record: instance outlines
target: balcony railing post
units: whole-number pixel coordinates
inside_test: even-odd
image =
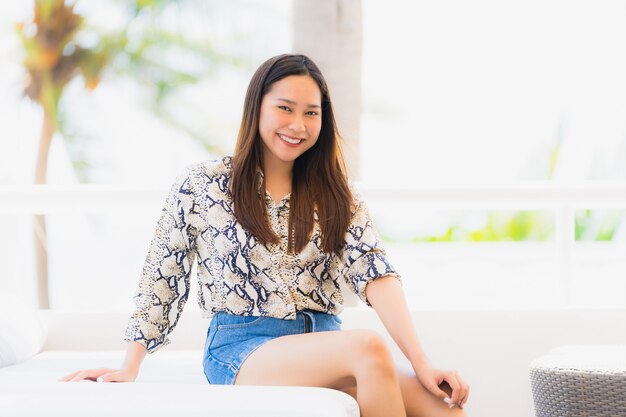
[[[572,251],[575,240],[575,228],[574,207],[567,205],[558,205],[555,210],[555,247],[558,276],[558,287],[560,290],[560,299],[562,307],[570,307],[572,304]]]

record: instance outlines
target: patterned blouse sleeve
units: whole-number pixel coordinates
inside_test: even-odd
[[[366,204],[355,194],[355,206],[353,210],[352,219],[345,238],[345,245],[342,251],[342,259],[345,270],[343,275],[349,286],[367,306],[372,307],[367,299],[365,289],[368,283],[386,275],[395,276],[401,283],[401,277],[395,270],[388,260],[379,235],[370,217]]]
[[[177,177],[167,197],[150,244],[134,299],[135,309],[128,323],[123,340],[139,342],[144,345],[150,354],[169,343],[168,334],[172,332],[177,323],[189,295],[191,269],[196,256],[195,229],[190,223],[191,211],[193,207],[193,196],[187,169]]]

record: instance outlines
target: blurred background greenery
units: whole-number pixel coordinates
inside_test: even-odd
[[[75,77],[80,77],[88,90],[96,90],[103,76],[122,77],[141,86],[149,98],[143,102],[162,120],[175,126],[200,143],[208,152],[221,152],[208,132],[191,128],[175,118],[164,104],[169,97],[183,87],[197,83],[204,77],[210,77],[219,68],[242,65],[244,58],[221,52],[213,47],[210,39],[194,39],[184,32],[184,15],[190,13],[207,12],[207,6],[196,1],[136,0],[116,1],[117,21],[114,27],[103,28],[80,14],[78,3],[61,0],[34,0],[32,18],[15,24],[23,49],[23,63],[26,75],[24,94],[42,107],[43,119],[36,171],[36,184],[45,182],[48,152],[52,138],[57,129],[67,144],[73,166],[79,178],[87,182],[89,159],[79,151],[85,146],[78,142],[86,133],[74,130],[72,105],[60,108],[66,86]],[[173,27],[166,22],[173,19],[177,24]]]
[[[553,239],[555,227],[553,213],[544,211],[486,211],[482,214],[485,219],[483,227],[472,228],[463,222],[451,221],[448,227],[443,232],[436,234],[417,234],[409,238],[386,233],[384,227],[381,232],[385,240],[398,243],[439,242],[494,242],[549,241]],[[575,211],[575,241],[612,241],[616,236],[616,232],[623,223],[626,211],[622,210],[599,210],[586,209]]]

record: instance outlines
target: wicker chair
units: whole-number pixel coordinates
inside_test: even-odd
[[[626,417],[626,345],[570,345],[555,349],[548,354],[531,362],[530,376],[536,417]]]

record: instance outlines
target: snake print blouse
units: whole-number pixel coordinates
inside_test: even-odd
[[[399,276],[388,261],[365,205],[356,195],[351,222],[345,237],[345,245],[339,255],[326,253],[320,249],[321,242],[319,225],[315,223],[309,242],[300,253],[290,254],[287,250],[289,196],[285,196],[278,205],[266,191],[265,200],[272,229],[280,238],[280,244],[261,244],[247,231],[243,229],[234,216],[232,200],[228,185],[232,168],[230,156],[220,160],[202,162],[187,166],[178,176],[168,195],[148,251],[134,300],[136,306],[125,331],[124,340],[141,342],[150,354],[169,343],[168,335],[175,327],[189,295],[192,264],[197,260],[198,301],[204,317],[212,317],[218,310],[238,315],[267,316],[284,319],[295,319],[297,311],[305,309],[337,314],[343,310],[343,297],[338,280],[345,279],[348,285],[367,305],[371,306],[365,295],[366,284],[370,281],[386,275]]]

